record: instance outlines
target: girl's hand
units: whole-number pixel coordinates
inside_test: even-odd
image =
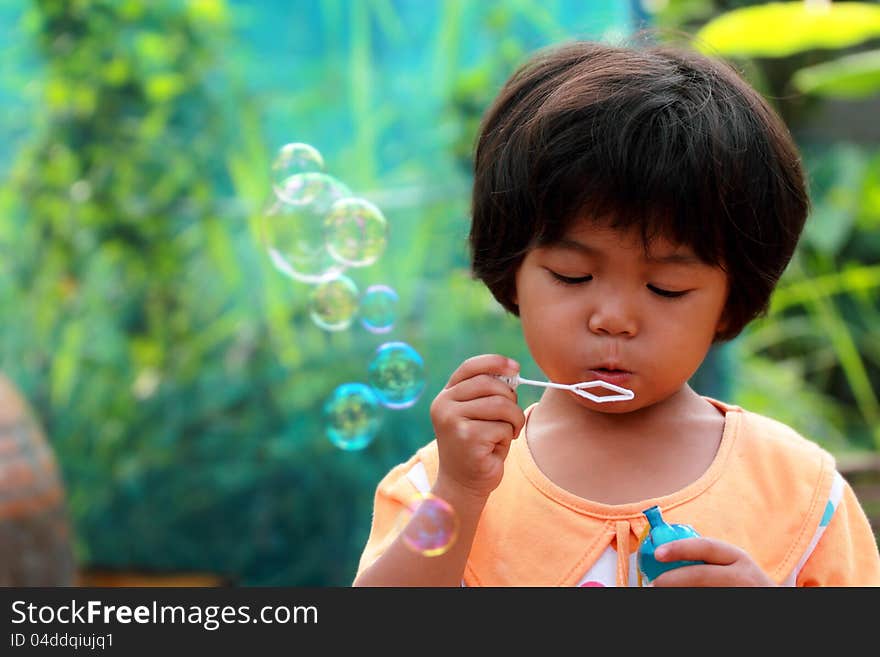
[[[651,583],[656,587],[772,587],[777,586],[761,569],[744,550],[732,544],[713,538],[700,537],[675,540],[660,546],[654,551],[654,556],[658,561],[665,562],[683,560],[700,560],[707,563],[680,567],[663,573]]]
[[[430,414],[438,444],[439,466],[437,483],[483,500],[499,485],[503,475],[503,466],[511,441],[517,437],[525,422],[524,414],[517,404],[516,391],[493,375],[516,375],[520,369],[518,363],[501,355],[487,354],[468,358],[453,373],[445,387],[431,403]]]

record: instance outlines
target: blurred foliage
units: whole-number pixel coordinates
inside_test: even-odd
[[[521,360],[524,376],[539,375],[520,337],[519,325],[469,276],[466,247],[471,149],[481,113],[516,65],[534,49],[568,37],[613,38],[630,27],[628,2],[407,3],[388,0],[243,3],[219,0],[23,0],[22,25],[38,51],[29,128],[0,191],[4,326],[0,366],[30,400],[47,429],[66,481],[79,561],[83,567],[211,571],[243,585],[348,585],[368,532],[374,487],[383,473],[432,438],[427,406],[458,364],[475,353],[498,352]],[[737,371],[736,402],[778,418],[836,449],[872,448],[879,360],[877,307],[880,162],[876,152],[847,143],[805,148],[817,203],[804,244],[778,293],[773,310],[704,370],[699,390],[718,396],[723,377]],[[258,221],[268,198],[271,154],[285,141],[307,141],[321,150],[332,174],[383,209],[390,226],[389,244],[378,264],[348,272],[361,289],[378,282],[393,286],[400,296],[400,315],[392,333],[379,337],[359,327],[328,334],[308,318],[308,287],[275,271],[259,245]],[[364,380],[371,351],[389,339],[408,341],[426,358],[426,392],[412,408],[386,412],[377,438],[361,452],[340,452],[324,436],[322,404],[337,384]],[[750,62],[760,85],[788,117],[808,116],[823,100],[788,102],[793,72],[831,57],[807,52],[776,63]],[[660,25],[692,29],[742,2],[672,1],[656,18]],[[539,390],[519,390],[521,406],[537,400]],[[240,52],[241,39],[249,39],[255,52]]]
[[[657,18],[662,26],[695,34],[695,47],[727,57],[758,87],[786,120],[802,150],[813,205],[798,252],[782,279],[767,316],[753,323],[734,345],[740,370],[736,398],[743,406],[778,417],[837,452],[880,450],[880,361],[877,348],[880,336],[880,130],[867,142],[802,139],[799,128],[819,115],[830,121],[836,116],[825,98],[833,98],[841,105],[860,102],[864,112],[876,113],[880,105],[875,49],[880,33],[880,3],[771,2],[672,1]]]
[[[874,96],[880,89],[880,50],[843,56],[832,61],[803,68],[795,72],[792,81],[795,87],[803,93],[820,95],[824,97],[849,99]]]
[[[460,135],[460,117],[444,111],[446,98],[464,58],[480,59],[510,23],[502,16],[483,18],[487,8],[458,1],[431,5],[437,21],[425,23],[425,7],[381,2],[300,4],[274,3],[263,26],[254,8],[215,0],[33,0],[22,10],[21,25],[33,39],[38,67],[31,75],[31,122],[0,193],[4,278],[0,293],[6,317],[0,364],[33,404],[48,432],[66,483],[80,567],[213,572],[235,583],[265,585],[348,585],[369,528],[374,487],[385,472],[432,437],[427,407],[454,367],[473,353],[499,351],[530,364],[516,324],[466,272],[467,180],[449,152]],[[393,334],[378,336],[359,328],[328,334],[308,318],[308,286],[288,279],[273,268],[258,242],[258,220],[268,198],[271,152],[284,141],[307,140],[322,150],[333,174],[383,208],[392,229],[381,263],[351,273],[359,287],[386,282],[399,291],[401,312]],[[336,449],[324,435],[322,404],[337,384],[364,380],[371,351],[388,338],[407,341],[426,357],[426,390],[413,408],[384,414],[382,429],[369,448],[351,454]],[[283,16],[290,21],[292,51],[274,52],[277,78],[265,84],[265,62],[236,53],[236,32],[256,25],[269,35]],[[512,49],[521,54],[564,33],[560,17],[536,7],[517,19],[522,41]],[[601,27],[619,21],[615,2],[577,10]],[[433,31],[436,43],[426,45],[406,24]],[[489,30],[479,39],[463,27],[474,24]],[[401,59],[396,48],[427,55]],[[538,398],[524,390],[522,404]]]
[[[724,56],[755,57],[781,57],[823,49],[835,51],[880,37],[880,6],[866,2],[832,2],[828,0],[807,0],[795,2],[777,2],[738,8],[717,16],[701,27],[694,37],[695,46],[706,53]],[[793,86],[800,92],[830,97],[859,98],[880,92],[880,49],[841,57],[797,70],[792,77]]]
[[[704,52],[725,56],[757,56],[780,57],[815,49],[838,49],[861,43],[880,34],[880,7],[866,2],[833,2],[821,0],[799,0],[801,1],[763,3],[732,9],[714,18],[701,27],[694,37],[695,45]]]
[[[107,567],[214,571],[239,582],[320,584],[345,581],[351,573],[352,528],[369,516],[369,504],[360,494],[374,479],[349,458],[328,459],[329,443],[308,439],[322,398],[332,383],[311,355],[324,349],[326,335],[299,336],[305,309],[278,296],[279,285],[264,287],[276,294],[273,305],[262,295],[265,271],[239,207],[226,203],[233,189],[224,154],[241,146],[240,117],[229,113],[228,96],[243,95],[222,74],[217,51],[228,29],[224,2],[169,2],[85,0],[66,3],[35,1],[22,17],[45,61],[42,101],[31,141],[19,155],[1,195],[6,275],[3,367],[33,401],[55,447],[67,483],[80,564]],[[278,361],[276,340],[284,340],[286,360]]]

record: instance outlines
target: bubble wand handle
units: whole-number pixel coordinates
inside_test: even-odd
[[[571,386],[567,384],[561,384],[548,381],[547,382],[527,379],[520,376],[499,376],[500,379],[512,387],[516,388],[520,384],[536,386],[541,387],[561,389],[570,389]]]
[[[549,388],[568,390],[593,401],[599,403],[630,400],[634,398],[634,391],[600,380],[570,384],[563,384],[547,381],[539,381],[524,378],[518,375],[511,376],[495,375],[514,389],[520,384]],[[620,394],[614,395],[598,396],[586,391],[590,388],[603,388]]]

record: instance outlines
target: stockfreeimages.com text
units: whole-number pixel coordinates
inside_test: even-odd
[[[69,624],[117,623],[124,624],[134,623],[145,624],[198,624],[210,631],[216,630],[223,624],[263,623],[268,624],[309,623],[318,624],[318,607],[301,605],[291,606],[263,606],[253,614],[250,606],[214,605],[160,605],[156,600],[148,605],[105,605],[101,600],[89,600],[83,604],[73,600],[68,604],[54,605],[37,605],[19,600],[12,603],[13,618],[12,623],[48,624],[52,623]]]

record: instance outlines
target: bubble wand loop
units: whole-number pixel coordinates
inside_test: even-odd
[[[635,396],[633,391],[601,380],[597,380],[572,384],[563,384],[526,379],[518,375],[514,376],[495,375],[514,389],[520,384],[567,390],[598,403],[632,400]],[[603,388],[620,394],[599,396],[585,391],[592,388]]]

